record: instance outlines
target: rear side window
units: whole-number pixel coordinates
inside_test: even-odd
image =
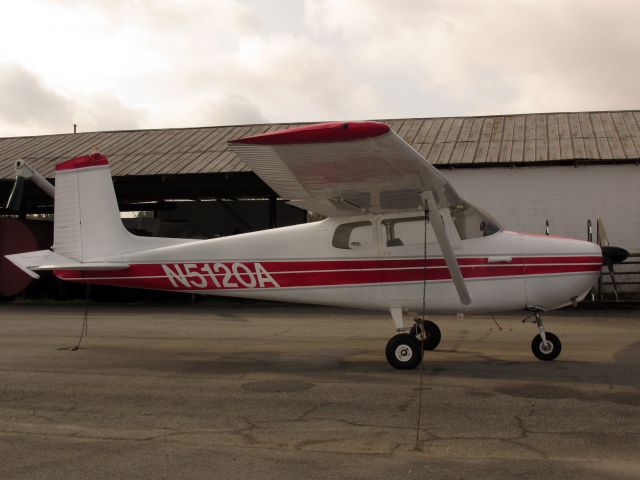
[[[364,249],[371,248],[373,243],[373,234],[371,222],[366,221],[341,224],[336,229],[332,241],[332,246],[336,248],[345,249]]]

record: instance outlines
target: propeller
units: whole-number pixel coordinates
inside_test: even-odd
[[[611,278],[613,290],[616,301],[619,301],[619,299],[615,277],[614,265],[625,261],[629,256],[629,252],[623,248],[609,245],[609,242],[604,225],[600,217],[597,218],[597,242],[601,249],[603,260],[603,265],[606,265],[610,278]]]
[[[603,265],[606,265],[610,276],[616,301],[619,301],[615,276],[614,265],[617,263],[621,263],[628,258],[630,252],[620,247],[610,246],[601,246],[603,261]]]

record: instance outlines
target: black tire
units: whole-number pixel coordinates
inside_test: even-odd
[[[396,369],[414,369],[421,363],[423,356],[422,346],[415,336],[406,333],[396,335],[389,340],[386,347],[386,357],[389,364]]]
[[[560,340],[556,335],[550,332],[546,332],[545,334],[548,345],[548,347],[544,346],[540,334],[536,335],[533,340],[531,346],[533,354],[539,359],[545,361],[551,361],[555,359],[560,355],[562,347]]]
[[[423,350],[435,350],[441,342],[442,335],[438,325],[431,321],[425,320],[423,324],[425,329],[426,337],[422,342],[423,346]],[[417,335],[417,329],[415,325],[411,328],[410,332],[413,336]]]

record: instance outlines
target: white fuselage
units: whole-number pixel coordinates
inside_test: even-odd
[[[333,218],[318,222],[221,238],[188,242],[108,257],[100,260],[130,264],[129,269],[99,272],[57,271],[58,277],[71,281],[216,295],[361,308],[385,309],[398,307],[411,311],[421,311],[424,297],[427,313],[492,312],[524,309],[533,306],[549,309],[559,308],[584,297],[592,287],[600,272],[602,257],[600,248],[594,244],[577,240],[502,231],[490,235],[463,239],[449,215],[442,215],[471,298],[469,306],[461,303],[430,226],[426,230],[426,250],[424,221],[419,211],[415,215],[397,214]]]

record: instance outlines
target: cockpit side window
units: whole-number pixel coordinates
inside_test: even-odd
[[[458,232],[462,240],[490,236],[502,230],[501,225],[487,213],[477,207],[465,202],[464,204],[451,209],[451,216]]]
[[[373,244],[373,234],[372,223],[368,221],[362,221],[358,222],[352,222],[339,225],[335,230],[332,241],[332,246],[336,248],[345,249],[364,249],[371,248]]]

